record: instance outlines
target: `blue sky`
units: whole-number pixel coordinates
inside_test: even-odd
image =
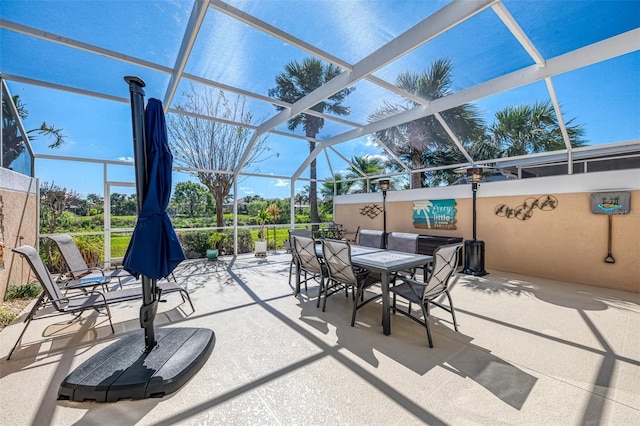
[[[1,0],[0,9],[3,19],[141,58],[166,67],[172,67],[191,11],[190,1],[73,1],[69,0],[29,1]],[[301,1],[267,0],[258,2],[228,1],[232,5],[348,62],[355,63],[443,6],[447,1]],[[44,137],[32,142],[36,152],[66,156],[124,160],[132,158],[130,109],[127,103],[113,102],[8,80],[8,87],[13,95],[19,95],[31,114],[24,124],[29,130],[44,121],[62,129],[68,143],[56,150],[47,149]],[[565,117],[583,125],[591,145],[640,139],[640,53],[636,52],[552,78]],[[147,96],[163,99],[170,76],[164,74],[0,29],[0,71],[7,74],[48,81],[128,99],[128,87],[121,77],[136,74],[145,79]],[[288,61],[301,59],[309,54],[210,9],[200,32],[185,72],[264,95],[274,84],[274,76]],[[435,58],[446,57],[454,61],[454,91],[460,91],[534,63],[491,10],[487,10],[377,71],[375,75],[392,83],[401,71],[422,72]],[[640,26],[640,1],[515,1],[503,2],[545,59]],[[102,192],[102,166],[40,160],[36,164],[37,177],[83,193]],[[291,176],[309,151],[306,141],[272,135],[269,144],[280,156],[259,166],[260,172]],[[496,111],[507,106],[550,99],[543,81],[474,102],[490,124]],[[359,81],[347,102],[353,113],[346,119],[366,125],[368,114],[385,101],[397,103],[398,97],[366,81]],[[258,194],[267,197],[289,197],[289,182],[274,178],[247,178],[239,183],[239,196]],[[335,147],[347,158],[381,153],[366,136]],[[109,166],[109,181],[133,181],[133,168]],[[255,101],[254,116],[263,120],[276,113],[275,107]],[[318,137],[324,139],[348,130],[346,126],[328,123]],[[323,154],[318,159],[318,178],[331,175]],[[331,153],[333,172],[345,169],[345,163]],[[172,105],[179,101],[189,84],[182,82]],[[189,178],[180,172],[173,177],[175,182]],[[308,182],[301,181],[296,184],[296,193]]]

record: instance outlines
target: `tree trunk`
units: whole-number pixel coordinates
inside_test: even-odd
[[[221,228],[224,224],[223,219],[223,206],[225,194],[221,191],[217,191],[215,194],[215,199],[216,203],[215,207],[216,211],[216,226]]]
[[[423,188],[423,181],[422,177],[424,172],[418,173],[411,173],[411,189],[418,188]],[[421,152],[417,150],[413,150],[412,157],[413,169],[421,168],[422,166]]]

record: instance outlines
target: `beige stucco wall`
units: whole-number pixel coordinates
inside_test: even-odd
[[[603,192],[605,188],[594,188],[588,191],[576,192],[554,192],[552,181],[546,181],[544,186],[545,192],[533,193],[528,189],[524,195],[512,194],[510,190],[493,189],[488,192],[490,196],[479,196],[491,184],[482,184],[477,198],[477,238],[485,242],[485,268],[636,292],[640,292],[640,189],[628,189],[628,182],[621,182],[615,187],[605,187],[611,190],[629,190],[631,194],[631,214],[613,216],[612,253],[616,261],[613,265],[606,262],[608,226],[606,215],[591,214],[590,197],[592,192]],[[440,189],[434,193],[428,189],[407,191],[411,196],[388,193],[387,202],[387,231],[415,232],[422,234],[457,236],[472,239],[472,199],[468,196],[471,187],[461,188],[452,189],[448,195]],[[413,227],[413,200],[455,198],[457,205],[457,230],[428,230]],[[382,194],[370,194],[370,201],[337,203],[335,207],[335,221],[345,225],[350,231],[359,225],[364,229],[383,229],[382,213],[373,219],[360,215],[360,209],[373,203],[382,206]],[[525,221],[497,216],[494,212],[496,205],[503,204],[513,208],[523,203],[526,198],[548,195],[555,195],[559,205],[552,211],[534,210],[532,217]],[[640,174],[630,176],[640,180]],[[566,191],[559,184],[557,190]],[[638,187],[638,182],[632,182],[632,186]],[[495,194],[504,191],[505,195]]]
[[[32,277],[28,264],[19,256],[12,253],[11,248],[26,244],[36,247],[37,237],[37,180],[0,167],[0,197],[2,197],[3,211],[3,242],[5,246],[3,253],[4,268],[0,268],[0,299],[4,299],[7,287],[11,285],[18,285],[27,283]]]

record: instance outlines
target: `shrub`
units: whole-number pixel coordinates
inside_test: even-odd
[[[253,238],[250,231],[246,229],[238,229],[238,253],[248,253],[253,251]],[[225,230],[222,238],[218,246],[221,251],[228,254],[233,253],[233,230]]]
[[[103,258],[104,246],[102,236],[75,236],[74,239],[86,263],[90,266],[99,264]]]
[[[7,300],[14,299],[30,299],[35,297],[39,295],[42,290],[40,284],[31,283],[33,284],[26,284],[17,286],[13,286],[9,287],[6,297]]]
[[[191,252],[195,252],[200,254],[204,256],[207,250],[210,246],[209,239],[210,241],[211,234],[210,232],[202,231],[195,231],[191,232],[181,232],[180,239],[183,249],[186,253]]]
[[[278,248],[278,244],[277,241],[272,238],[270,239],[268,239],[268,249],[270,250],[274,250]]]
[[[68,270],[67,266],[52,240],[45,238],[41,238],[40,241],[39,253],[49,271],[52,273],[62,273]]]
[[[111,216],[111,226],[114,228],[134,228],[136,224],[136,220],[137,220],[136,216]]]
[[[217,249],[221,240],[222,240],[223,236],[224,235],[220,232],[214,232],[210,235],[209,242],[209,248],[213,249]]]
[[[310,215],[308,214],[296,214],[295,217],[295,222],[298,223],[311,223]]]
[[[17,313],[5,308],[1,307],[0,308],[0,329],[8,325],[16,318],[18,314]]]

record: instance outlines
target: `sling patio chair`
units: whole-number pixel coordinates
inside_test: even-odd
[[[331,295],[339,291],[343,288],[347,289],[352,288],[354,291],[354,303],[352,313],[351,326],[354,327],[357,310],[369,303],[382,297],[379,293],[365,299],[363,294],[367,288],[375,284],[380,282],[380,279],[370,274],[370,272],[356,268],[352,265],[351,256],[351,248],[349,243],[345,241],[331,240],[323,240],[323,258],[328,270],[329,279],[324,289],[324,299],[322,311],[325,311],[327,298]]]
[[[54,241],[59,251],[69,270],[68,274],[74,282],[81,280],[88,285],[94,282],[102,284],[117,279],[122,288],[122,280],[126,278],[135,279],[128,271],[116,265],[112,262],[113,269],[106,269],[95,267],[90,267],[84,259],[73,237],[67,234],[51,235],[48,238]],[[69,285],[63,281],[58,281],[66,287]],[[174,282],[177,282],[175,275],[171,274]],[[164,291],[172,289],[174,286],[168,286]]]
[[[291,285],[291,279],[293,275],[294,268],[295,268],[297,277],[300,262],[297,255],[293,239],[294,236],[302,236],[311,238],[312,234],[312,230],[288,230],[289,236],[289,248],[292,257],[290,262],[289,271],[289,285]],[[295,293],[296,297],[300,290],[298,285]],[[305,291],[307,291],[307,284],[304,280],[305,287]]]
[[[25,319],[25,326],[7,358],[9,360],[24,334],[28,326],[32,320],[45,318],[56,315],[69,314],[77,314],[78,318],[84,311],[104,308],[113,334],[114,330],[108,305],[115,303],[138,299],[142,299],[142,293],[134,289],[105,293],[95,290],[88,290],[69,296],[62,294],[59,287],[54,282],[38,253],[33,247],[24,245],[12,250],[26,259],[38,281],[44,290],[40,295],[35,304]],[[37,316],[38,311],[51,305],[56,312]]]
[[[454,280],[456,276],[459,255],[462,247],[462,243],[439,246],[433,253],[434,260],[432,272],[427,282],[421,282],[408,277],[402,277],[402,283],[388,289],[393,294],[392,313],[398,312],[417,322],[426,328],[429,347],[433,347],[432,338],[429,325],[429,305],[433,304],[451,313],[455,330],[458,331],[454,308],[448,287]],[[408,307],[406,312],[396,308],[396,295],[408,300]],[[412,314],[411,307],[412,302],[421,305],[424,321]],[[444,293],[450,302],[448,307],[434,300]]]
[[[358,244],[362,246],[370,247],[375,248],[385,248],[385,236],[383,231],[375,230],[361,230],[359,236],[359,240]]]
[[[412,233],[392,232],[387,235],[387,249],[390,250],[414,254],[418,252],[418,234]],[[399,271],[394,274],[393,281],[395,284],[396,277],[400,275],[408,276],[411,278],[415,278],[416,271],[417,267],[413,269],[404,271]]]
[[[343,238],[351,244],[355,245],[358,244],[358,239],[361,226],[358,226],[355,232],[353,231],[345,231]]]
[[[44,289],[24,321],[26,323],[24,328],[7,358],[8,361],[21,340],[28,326],[32,320],[65,314],[74,314],[78,317],[86,310],[96,310],[104,308],[108,317],[112,333],[114,332],[109,305],[122,302],[143,299],[141,286],[130,287],[113,291],[105,292],[83,288],[74,294],[68,295],[69,293],[63,295],[60,288],[54,281],[36,249],[30,246],[25,245],[11,249],[22,256],[28,263],[36,278]],[[184,303],[186,297],[193,311],[195,311],[188,293],[179,285],[169,282],[156,284],[161,291],[160,295],[180,291]],[[54,308],[56,312],[46,313],[38,316],[39,311],[50,306]]]
[[[321,262],[316,251],[316,242],[313,238],[297,235],[293,235],[293,240],[297,258],[299,263],[296,273],[296,296],[300,291],[300,285],[303,281],[306,289],[307,281],[314,279],[320,283],[317,306],[319,307],[320,298],[323,288],[325,279],[328,278],[328,272],[325,265]],[[304,273],[304,279],[301,277]]]
[[[69,269],[67,273],[71,280],[76,280],[84,279],[85,283],[91,281],[91,279],[96,278],[98,282],[105,282],[101,277],[107,277],[111,280],[116,278],[121,285],[121,278],[133,276],[127,271],[114,265],[115,269],[106,269],[95,267],[90,267],[85,261],[75,241],[71,235],[65,234],[60,234],[47,237],[55,243],[64,261]],[[64,283],[63,279],[64,275],[60,275],[59,282]]]

